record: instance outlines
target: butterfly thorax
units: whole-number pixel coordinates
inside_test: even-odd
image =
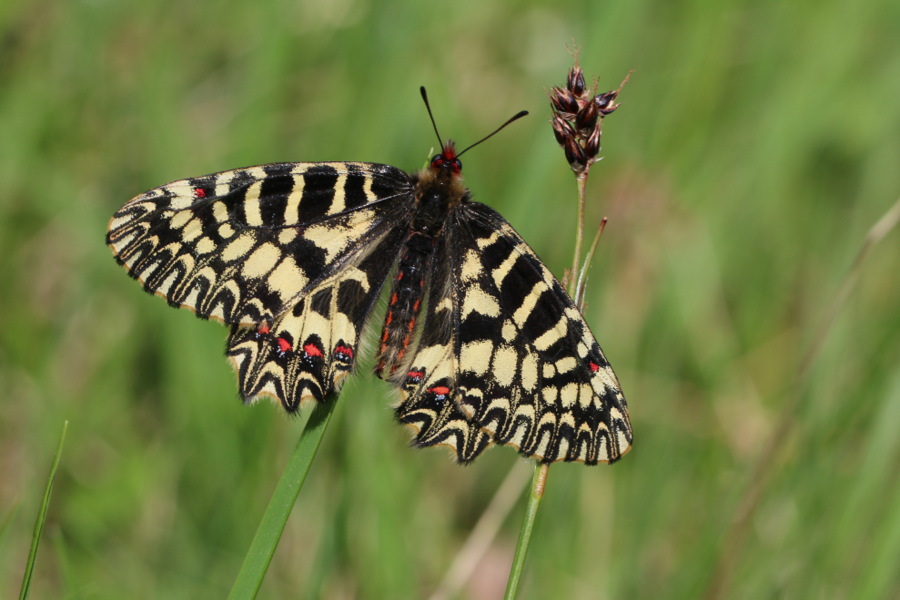
[[[461,172],[462,165],[457,157],[453,141],[448,141],[441,154],[435,155],[432,159],[429,167],[417,174],[414,179],[416,204],[411,229],[432,236],[439,235],[448,214],[460,204],[467,200],[469,193],[462,183]]]
[[[468,200],[469,191],[461,183],[461,164],[456,155],[452,140],[447,142],[441,154],[435,156],[428,167],[413,177],[415,200],[415,207],[389,296],[389,304],[382,332],[375,372],[381,377],[388,378],[397,373],[413,339],[422,303],[436,243],[443,230],[448,217],[456,207]]]

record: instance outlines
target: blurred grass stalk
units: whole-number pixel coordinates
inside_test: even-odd
[[[36,519],[32,541],[26,565],[19,596],[20,600],[24,600],[28,597],[39,545],[46,520],[55,476],[58,466],[68,426],[68,419],[64,422],[57,449],[51,467],[42,502]]]
[[[528,480],[525,460],[517,460],[498,489],[488,506],[472,530],[463,546],[457,554],[440,584],[429,600],[448,600],[457,596],[464,585],[468,580],[489,548]]]
[[[287,464],[260,524],[229,595],[229,599],[234,600],[255,598],[258,592],[284,529],[337,403],[337,397],[332,397],[329,401],[317,402],[306,423],[295,448]]]
[[[793,382],[788,390],[779,425],[773,432],[756,462],[748,484],[734,513],[732,521],[704,596],[705,600],[716,600],[727,597],[734,571],[740,560],[744,543],[752,520],[759,506],[762,495],[779,455],[787,445],[798,422],[796,416],[801,409],[812,368],[819,356],[835,322],[845,308],[850,295],[856,286],[865,261],[873,247],[900,223],[900,198],[890,209],[869,229],[824,318],[798,368]]]

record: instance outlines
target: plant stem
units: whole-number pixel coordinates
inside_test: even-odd
[[[582,249],[585,214],[586,184],[588,173],[587,168],[576,176],[578,200],[577,219],[575,246],[572,269],[569,275],[568,285],[570,296],[574,297],[575,287]]]
[[[582,312],[584,308],[584,298],[587,279],[587,274],[592,260],[594,256],[601,236],[608,220],[607,217],[603,217],[600,225],[589,250],[586,256],[581,270],[578,274],[576,286],[572,296],[577,308]]]
[[[511,568],[504,600],[511,600],[516,598],[518,588],[536,516],[543,494],[549,469],[549,464],[535,462],[535,466],[530,495],[525,514]]]

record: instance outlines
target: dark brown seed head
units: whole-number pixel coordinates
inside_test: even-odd
[[[580,174],[587,167],[588,161],[583,148],[577,143],[575,139],[569,138],[564,147],[566,157],[573,171]]]
[[[556,87],[554,87],[549,95],[553,109],[557,112],[563,113],[567,115],[573,115],[579,111],[579,105],[574,95],[568,90]]]
[[[594,103],[597,107],[598,111],[604,116],[610,114],[618,108],[619,104],[614,102],[618,95],[619,90],[614,90],[596,96],[594,99]]]
[[[587,89],[582,69],[577,64],[569,70],[565,88],[553,87],[548,95],[551,103],[552,113],[551,124],[556,140],[564,150],[568,163],[576,174],[584,173],[599,155],[603,118],[614,111],[619,105],[615,101],[622,88],[601,94],[596,94],[596,84]]]
[[[581,133],[588,134],[598,125],[598,108],[596,103],[592,101],[587,101],[579,110],[575,118],[575,128]]]
[[[584,150],[586,155],[590,160],[594,160],[599,153],[601,145],[601,129],[599,121],[598,124],[584,143]]]
[[[576,97],[581,98],[584,94],[586,90],[586,86],[583,71],[577,64],[576,66],[570,69],[567,80],[567,89],[573,93]]]
[[[557,113],[551,121],[555,136],[557,141],[561,146],[565,147],[567,140],[576,138],[576,133],[567,120]]]

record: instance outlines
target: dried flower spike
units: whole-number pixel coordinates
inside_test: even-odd
[[[600,150],[600,142],[603,118],[613,112],[619,105],[615,100],[630,75],[625,78],[619,88],[602,94],[596,94],[596,81],[590,88],[586,87],[583,71],[577,63],[569,72],[565,88],[553,87],[548,95],[551,103],[552,115],[551,124],[557,141],[563,149],[572,170],[578,175],[584,173],[597,158]]]

